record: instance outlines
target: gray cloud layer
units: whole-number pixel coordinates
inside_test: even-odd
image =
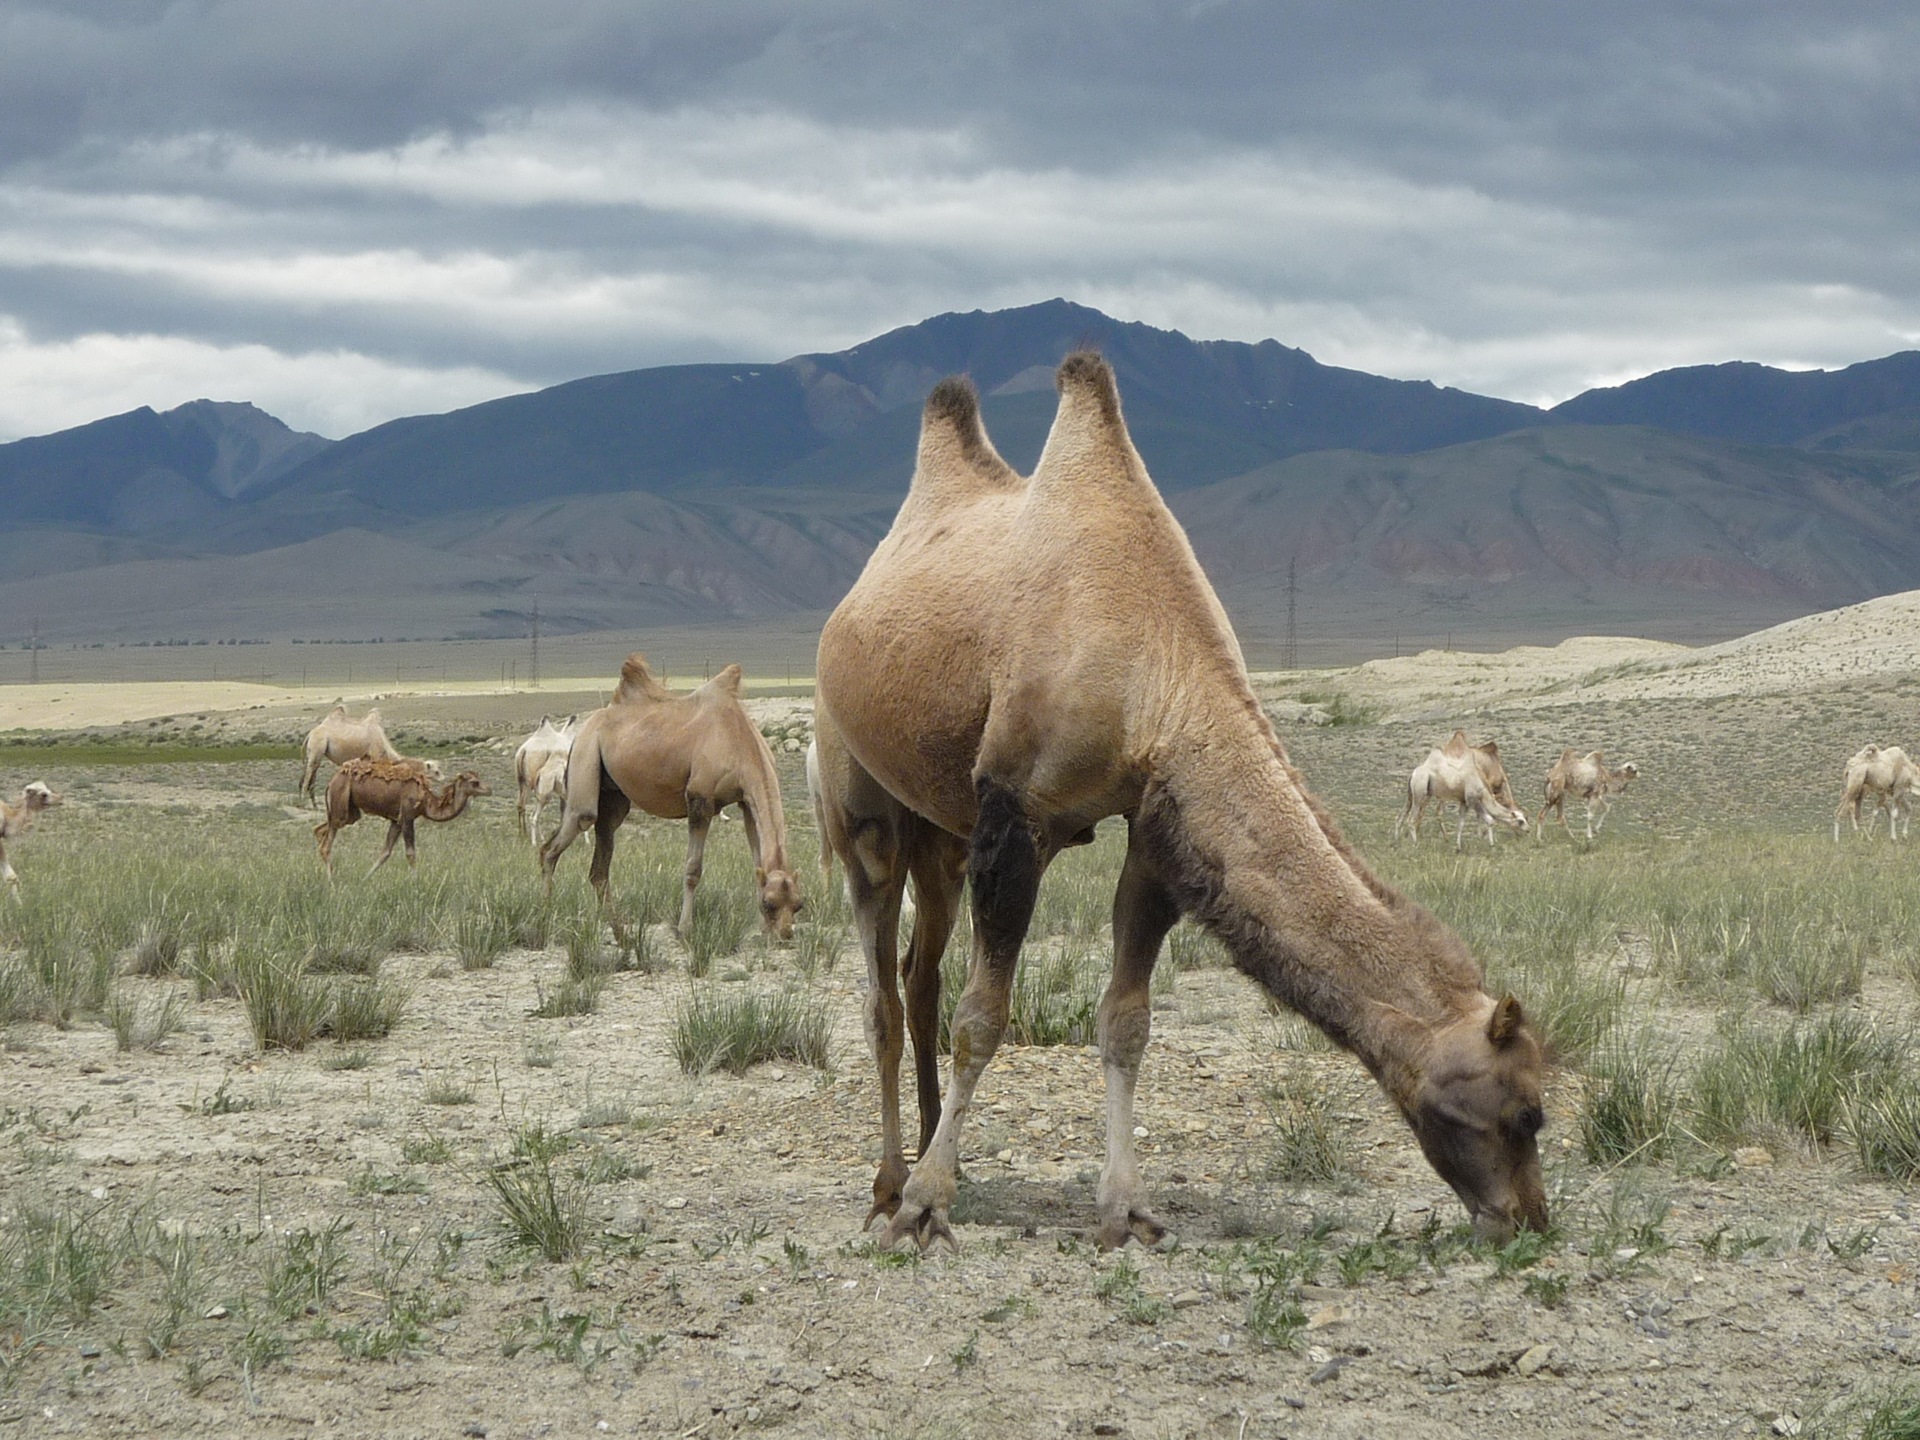
[[[697,358],[767,358],[842,345],[940,310],[1022,303],[1058,294],[1201,336],[1276,337],[1338,363],[1540,401],[1672,364],[1739,358],[1833,366],[1911,346],[1920,335],[1916,153],[1920,15],[1905,5],[1666,4],[1254,5],[813,4],[413,3],[0,3],[0,436],[47,430],[139,403],[245,397],[327,434],[598,370]]]

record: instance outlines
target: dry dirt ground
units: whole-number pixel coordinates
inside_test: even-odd
[[[238,1001],[208,1000],[159,1052],[118,1052],[107,1028],[17,1027],[0,1057],[0,1208],[12,1224],[29,1204],[154,1222],[218,1238],[235,1260],[198,1302],[171,1354],[149,1359],[131,1302],[22,1360],[0,1397],[0,1435],[820,1435],[1250,1437],[1794,1433],[1824,1393],[1904,1379],[1920,1361],[1920,1232],[1907,1190],[1854,1174],[1843,1158],[1767,1153],[1634,1179],[1586,1165],[1573,1142],[1577,1081],[1555,1083],[1545,1141],[1567,1237],[1542,1263],[1508,1274],[1488,1255],[1418,1250],[1422,1225],[1449,1232],[1465,1217],[1355,1063],[1307,1044],[1230,971],[1186,970],[1159,1000],[1138,1115],[1142,1169],[1177,1239],[1156,1253],[1098,1256],[1086,1242],[1101,1144],[1098,1060],[1083,1047],[1003,1048],[965,1146],[958,1255],[884,1256],[860,1233],[877,1149],[877,1094],[861,1033],[859,959],[850,946],[814,984],[834,1013],[833,1067],[763,1064],[742,1077],[681,1075],[668,1036],[689,982],[678,971],[617,976],[594,1015],[531,1020],[536,979],[562,970],[559,952],[510,951],[495,969],[464,972],[443,953],[389,960],[417,988],[404,1020],[359,1069],[327,1068],[336,1047],[256,1055]],[[1535,776],[1566,742],[1639,760],[1648,778],[1608,825],[1632,863],[1657,863],[1657,845],[1719,823],[1802,831],[1830,815],[1840,762],[1863,737],[1914,744],[1920,721],[1911,667],[1891,664],[1843,699],[1774,686],[1764,699],[1547,695],[1498,711],[1472,690],[1409,700],[1402,723],[1283,730],[1295,759],[1368,851],[1385,851],[1400,773],[1455,722],[1501,735],[1510,763]],[[531,1123],[564,1132],[628,1177],[589,1186],[593,1242],[579,1263],[545,1263],[508,1243],[484,1175]],[[308,844],[287,766],[197,764],[48,775],[125,825],[154,802],[219,815],[250,805],[266,844]],[[287,1329],[285,1356],[247,1350],[245,1274],[293,1236],[341,1225],[348,1282]],[[1361,1156],[1359,1184],[1335,1191],[1268,1179],[1275,1129],[1267,1092],[1293,1078],[1332,1096]],[[1297,1250],[1317,1222],[1326,1258],[1294,1297],[1308,1323],[1296,1349],[1265,1345],[1248,1306],[1262,1265]],[[435,1318],[396,1359],[349,1358],[337,1334],[379,1320],[382,1276],[402,1271]],[[792,957],[752,948],[715,968],[720,986],[770,983]],[[494,798],[466,824],[510,825],[511,799]],[[503,756],[480,748],[496,797],[511,794]],[[785,755],[791,824],[810,826]],[[1731,744],[1743,757],[1731,773],[1700,758]],[[1791,778],[1755,790],[1777,758]],[[15,857],[26,881],[39,837]],[[1368,1267],[1389,1249],[1410,1263]]]

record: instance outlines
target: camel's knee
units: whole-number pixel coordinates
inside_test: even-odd
[[[898,996],[890,993],[883,987],[876,986],[870,991],[865,1013],[866,1029],[871,1048],[877,1060],[897,1062],[904,1049],[903,1023],[904,1011]]]
[[[1137,1072],[1147,1048],[1151,1027],[1150,1007],[1144,993],[1117,995],[1110,990],[1100,1006],[1097,1019],[1098,1042],[1104,1064],[1115,1066],[1130,1074]]]

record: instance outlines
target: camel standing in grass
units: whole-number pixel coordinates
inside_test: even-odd
[[[310,805],[314,804],[314,787],[320,761],[324,758],[338,765],[363,757],[394,761],[402,759],[385,734],[378,708],[371,708],[360,720],[348,717],[344,706],[336,705],[330,713],[309,732],[305,742],[305,762],[300,789]]]
[[[1850,815],[1854,833],[1859,834],[1861,806],[1870,795],[1877,805],[1869,819],[1867,832],[1870,839],[1881,809],[1886,809],[1890,817],[1890,834],[1896,842],[1909,833],[1914,790],[1920,786],[1920,770],[1900,747],[1881,747],[1869,744],[1850,758],[1847,766],[1843,799],[1836,810],[1833,827],[1834,840],[1838,843],[1841,817]]]
[[[327,818],[313,828],[324,865],[331,876],[333,840],[340,830],[355,823],[365,814],[390,821],[384,846],[368,874],[378,870],[389,858],[398,840],[404,839],[409,869],[417,868],[414,824],[419,818],[446,823],[464,812],[471,798],[492,793],[475,771],[462,771],[435,793],[421,761],[403,759],[393,761],[363,757],[346,762],[333,774],[326,792]]]
[[[1449,802],[1459,807],[1460,817],[1456,833],[1456,851],[1463,848],[1463,835],[1470,814],[1484,824],[1488,843],[1492,847],[1496,823],[1523,833],[1530,827],[1524,812],[1513,799],[1511,785],[1494,741],[1473,747],[1463,731],[1457,730],[1444,747],[1435,747],[1409,775],[1407,804],[1395,825],[1396,840],[1406,825],[1416,843],[1427,804],[1438,801],[1442,812]]]
[[[539,849],[538,822],[550,797],[563,787],[568,757],[580,723],[578,715],[572,715],[555,725],[550,717],[543,716],[539,726],[516,750],[514,765],[518,789],[517,816],[526,829],[530,843]]]
[[[1487,994],[1478,964],[1450,930],[1370,873],[1293,769],[1253,691],[1229,621],[1128,438],[1111,370],[1098,355],[1080,353],[1058,369],[1059,413],[1031,480],[1007,467],[984,433],[972,384],[946,379],[927,399],[913,483],[891,529],[821,634],[815,722],[828,842],[845,865],[871,979],[866,1022],[882,1085],[883,1154],[869,1217],[892,1215],[882,1243],[953,1241],[949,1223],[963,1125],[1007,1022],[1014,973],[1044,870],[1063,847],[1089,842],[1102,817],[1125,816],[1130,836],[1113,909],[1113,975],[1097,1015],[1106,1086],[1106,1160],[1096,1195],[1101,1245],[1161,1239],[1133,1154],[1134,1091],[1150,1028],[1149,984],[1165,935],[1187,913],[1221,940],[1240,969],[1358,1056],[1401,1110],[1435,1169],[1456,1189],[1482,1235],[1502,1241],[1519,1226],[1548,1223],[1535,1134],[1541,1126],[1542,1049],[1514,999]],[[949,1092],[911,1173],[901,1143],[897,1095],[903,1012],[896,982],[898,911],[910,876],[919,902],[906,975],[926,1115],[938,997],[937,966],[965,881],[970,887],[975,950],[953,1020]]]
[[[0,881],[4,881],[9,893],[18,899],[18,878],[7,857],[7,842],[21,840],[29,833],[40,813],[62,803],[62,797],[40,780],[26,785],[19,799],[10,803],[0,800]]]
[[[617,829],[635,805],[656,817],[688,820],[689,847],[678,927],[683,934],[690,928],[709,826],[724,806],[739,805],[753,859],[763,932],[788,941],[803,897],[787,858],[784,811],[771,749],[740,703],[741,667],[732,663],[704,685],[684,697],[668,691],[652,675],[641,654],[627,656],[611,704],[586,716],[574,741],[565,777],[565,805],[561,825],[540,852],[549,889],[559,858],[585,828],[593,827],[595,842],[588,876],[604,907],[611,911],[608,877]],[[616,917],[615,935],[625,936]]]
[[[1586,839],[1591,842],[1602,828],[1614,794],[1624,793],[1628,784],[1640,776],[1636,765],[1630,761],[1615,771],[1605,766],[1603,752],[1595,750],[1582,757],[1571,748],[1566,748],[1545,779],[1545,801],[1535,822],[1538,838],[1544,843],[1544,818],[1553,809],[1570,839],[1571,833],[1564,816],[1564,803],[1569,797],[1585,801],[1587,822]]]

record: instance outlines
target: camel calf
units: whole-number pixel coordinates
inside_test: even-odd
[[[522,742],[515,754],[515,775],[518,788],[517,815],[527,832],[530,843],[539,849],[538,822],[547,802],[564,784],[568,759],[580,726],[580,716],[570,715],[557,725],[545,715],[535,732]]]
[[[391,761],[365,758],[348,761],[336,771],[327,788],[327,818],[314,828],[323,862],[331,877],[333,840],[338,831],[357,822],[366,813],[391,822],[384,846],[368,873],[376,872],[392,854],[396,841],[404,838],[409,869],[417,868],[414,825],[419,817],[438,822],[450,821],[464,812],[471,797],[492,793],[475,771],[462,771],[437,793],[430,787],[422,762],[411,760]]]
[[[18,878],[6,856],[6,842],[25,838],[41,811],[62,804],[62,797],[41,781],[28,783],[18,801],[10,803],[0,800],[0,880],[4,881],[10,894],[18,899]]]
[[[1627,785],[1638,777],[1637,765],[1629,761],[1616,771],[1606,768],[1602,751],[1593,751],[1582,757],[1568,747],[1550,770],[1545,780],[1545,801],[1535,821],[1537,837],[1544,843],[1544,820],[1548,810],[1553,810],[1570,838],[1571,833],[1564,816],[1564,804],[1568,797],[1583,800],[1586,805],[1588,841],[1592,841],[1603,825],[1613,794],[1623,793]]]
[[[1849,814],[1854,832],[1859,833],[1861,805],[1871,795],[1877,805],[1866,828],[1870,838],[1881,808],[1890,812],[1890,834],[1896,842],[1909,833],[1914,789],[1920,785],[1920,770],[1900,747],[1881,747],[1869,744],[1848,761],[1843,799],[1836,810],[1832,833],[1837,844],[1841,817]]]
[[[1403,826],[1409,826],[1415,842],[1428,802],[1458,805],[1461,815],[1456,834],[1456,850],[1460,849],[1470,811],[1485,826],[1488,843],[1493,846],[1495,823],[1523,833],[1529,828],[1525,813],[1514,800],[1511,784],[1494,741],[1473,747],[1462,730],[1456,730],[1445,746],[1434,748],[1409,777],[1407,804],[1394,829],[1397,839]]]

